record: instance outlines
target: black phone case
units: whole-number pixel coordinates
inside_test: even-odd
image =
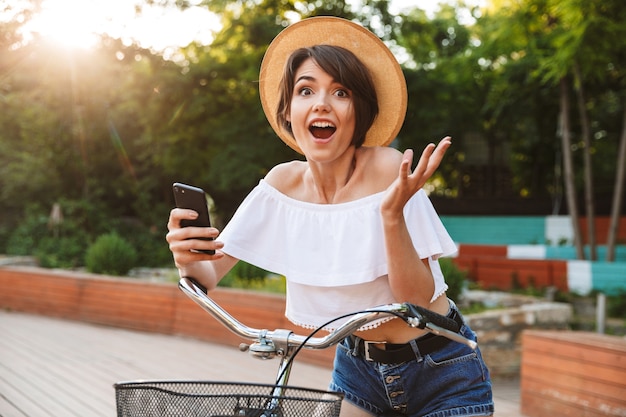
[[[179,183],[173,183],[173,190],[176,206],[179,208],[190,209],[198,212],[198,217],[194,220],[181,220],[181,226],[184,227],[192,226],[203,227],[210,227],[211,225],[206,194],[201,188],[195,187],[190,185]],[[215,254],[215,250],[199,250],[199,252],[210,254]],[[211,238],[206,238],[206,240],[214,240]]]

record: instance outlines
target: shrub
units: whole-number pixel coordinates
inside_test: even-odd
[[[239,261],[220,281],[218,286],[224,287],[248,289],[272,292],[285,294],[285,278],[276,276],[261,268],[243,261]]]
[[[458,301],[464,289],[467,278],[467,273],[458,268],[451,258],[440,258],[439,263],[446,282],[449,288],[446,293],[447,297],[455,301]]]
[[[83,265],[85,250],[90,240],[88,235],[79,223],[71,216],[55,227],[50,227],[48,217],[40,207],[30,205],[23,218],[11,233],[6,244],[6,253],[13,255],[35,256],[40,266],[48,268],[74,268]]]
[[[263,281],[267,277],[269,273],[265,270],[254,265],[244,262],[239,261],[233,268],[229,273],[240,279],[247,281]]]
[[[610,317],[617,317],[626,318],[626,291],[621,289],[617,294],[607,297],[607,312]]]
[[[128,273],[136,265],[137,257],[137,253],[135,249],[131,244],[116,233],[109,233],[99,237],[88,249],[85,258],[85,263],[87,270],[94,273],[116,275],[120,276]]]
[[[38,211],[38,207],[30,207],[26,213],[13,230],[8,233],[8,240],[6,244],[6,253],[10,255],[33,255],[37,247],[39,240],[50,234],[47,225],[48,219],[46,215]]]
[[[87,245],[87,237],[80,234],[74,234],[69,236],[51,237],[45,237],[40,240],[34,253],[40,266],[46,268],[75,268],[83,265],[85,253],[85,248]]]
[[[137,249],[137,265],[144,267],[163,267],[172,265],[172,255],[167,244],[164,231],[160,230],[155,227],[146,227],[141,220],[125,218],[113,222],[112,230],[115,230],[124,239]]]

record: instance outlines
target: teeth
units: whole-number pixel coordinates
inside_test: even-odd
[[[310,126],[318,128],[331,128],[335,127],[332,123],[328,122],[315,122]]]

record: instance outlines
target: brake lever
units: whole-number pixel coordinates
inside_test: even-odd
[[[404,303],[407,309],[404,314],[405,321],[412,327],[421,329],[425,329],[436,335],[445,337],[456,342],[464,344],[474,350],[476,350],[478,343],[463,336],[459,332],[459,325],[453,320],[447,317],[431,311],[431,316],[437,319],[438,323],[445,325],[447,329],[432,322],[432,318],[426,316],[420,312],[422,308],[409,303]]]

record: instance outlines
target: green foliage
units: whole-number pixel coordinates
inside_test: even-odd
[[[17,223],[17,227],[4,231],[5,239],[6,253],[12,255],[35,256],[41,266],[52,268],[74,268],[83,266],[87,248],[99,235],[116,230],[118,235],[140,250],[137,255],[137,262],[143,267],[159,267],[171,265],[172,259],[162,231],[154,227],[146,227],[140,220],[118,219],[107,219],[103,214],[103,210],[97,206],[83,201],[69,201],[63,200],[60,204],[63,220],[57,225],[50,224],[49,213],[38,205],[29,206],[24,217]]]
[[[286,282],[284,277],[276,276],[263,269],[243,261],[239,261],[220,282],[219,286],[223,287],[249,289],[284,294],[286,287]]]
[[[465,287],[467,280],[467,273],[458,268],[451,258],[440,258],[439,263],[446,282],[448,286],[447,296],[454,301],[458,301]]]
[[[181,181],[203,186],[214,199],[222,227],[249,190],[277,163],[300,157],[276,138],[263,113],[258,98],[258,70],[267,45],[288,23],[290,16],[338,15],[363,23],[400,50],[409,92],[408,115],[396,143],[399,148],[413,148],[418,152],[428,143],[450,133],[455,141],[429,186],[438,195],[487,198],[511,196],[498,194],[497,177],[501,171],[513,175],[505,190],[514,196],[536,196],[553,201],[561,200],[560,143],[557,139],[558,92],[554,83],[577,63],[584,81],[593,139],[590,150],[574,142],[575,163],[580,164],[584,151],[593,153],[598,191],[611,194],[616,170],[615,150],[621,129],[626,85],[626,4],[621,0],[590,1],[552,0],[491,1],[482,11],[461,5],[445,5],[433,16],[427,16],[417,5],[396,16],[389,14],[387,1],[364,0],[357,11],[347,2],[217,0],[200,4],[219,14],[224,25],[210,46],[193,43],[179,51],[175,62],[137,45],[105,37],[97,48],[67,52],[40,39],[20,43],[20,28],[36,9],[13,13],[16,20],[0,24],[0,251],[16,254],[37,254],[43,264],[53,266],[81,266],[80,251],[101,234],[115,230],[138,249],[138,262],[145,266],[172,264],[164,239],[167,214],[173,203],[171,183]],[[65,221],[55,229],[48,228],[48,212],[53,203],[62,202]],[[459,15],[476,16],[471,24],[460,20]]]
[[[100,236],[89,248],[85,256],[85,263],[87,270],[94,273],[116,275],[120,276],[128,273],[132,268],[136,266],[137,257],[137,253],[135,249],[131,244],[116,233],[111,233]]]
[[[608,317],[622,318],[626,319],[626,291],[623,291],[618,294],[609,296],[607,296],[607,313]]]
[[[13,230],[9,232],[6,244],[6,253],[12,255],[32,255],[36,249],[39,241],[50,234],[47,225],[48,219],[46,215],[42,213],[39,207],[31,206],[26,209],[26,213]]]
[[[228,275],[222,279],[219,284],[220,287],[241,289],[278,294],[285,294],[286,290],[286,281],[285,277],[278,277],[274,276],[261,280],[254,280],[252,281],[235,277],[237,276]]]
[[[12,232],[8,238],[7,245],[7,253],[14,255],[35,256],[41,266],[52,268],[73,268],[83,265],[84,252],[90,240],[79,219],[75,217],[70,217],[57,226],[50,225],[48,216],[37,206],[30,206],[25,217]],[[68,210],[69,215],[76,212]]]
[[[228,276],[235,277],[247,281],[262,281],[271,274],[267,271],[254,265],[247,263],[243,261],[240,261],[229,271]]]
[[[115,222],[112,228],[121,237],[130,243],[137,251],[137,265],[144,267],[159,267],[170,266],[172,263],[172,254],[165,239],[164,233],[155,227],[147,227],[138,220],[121,219]]]

